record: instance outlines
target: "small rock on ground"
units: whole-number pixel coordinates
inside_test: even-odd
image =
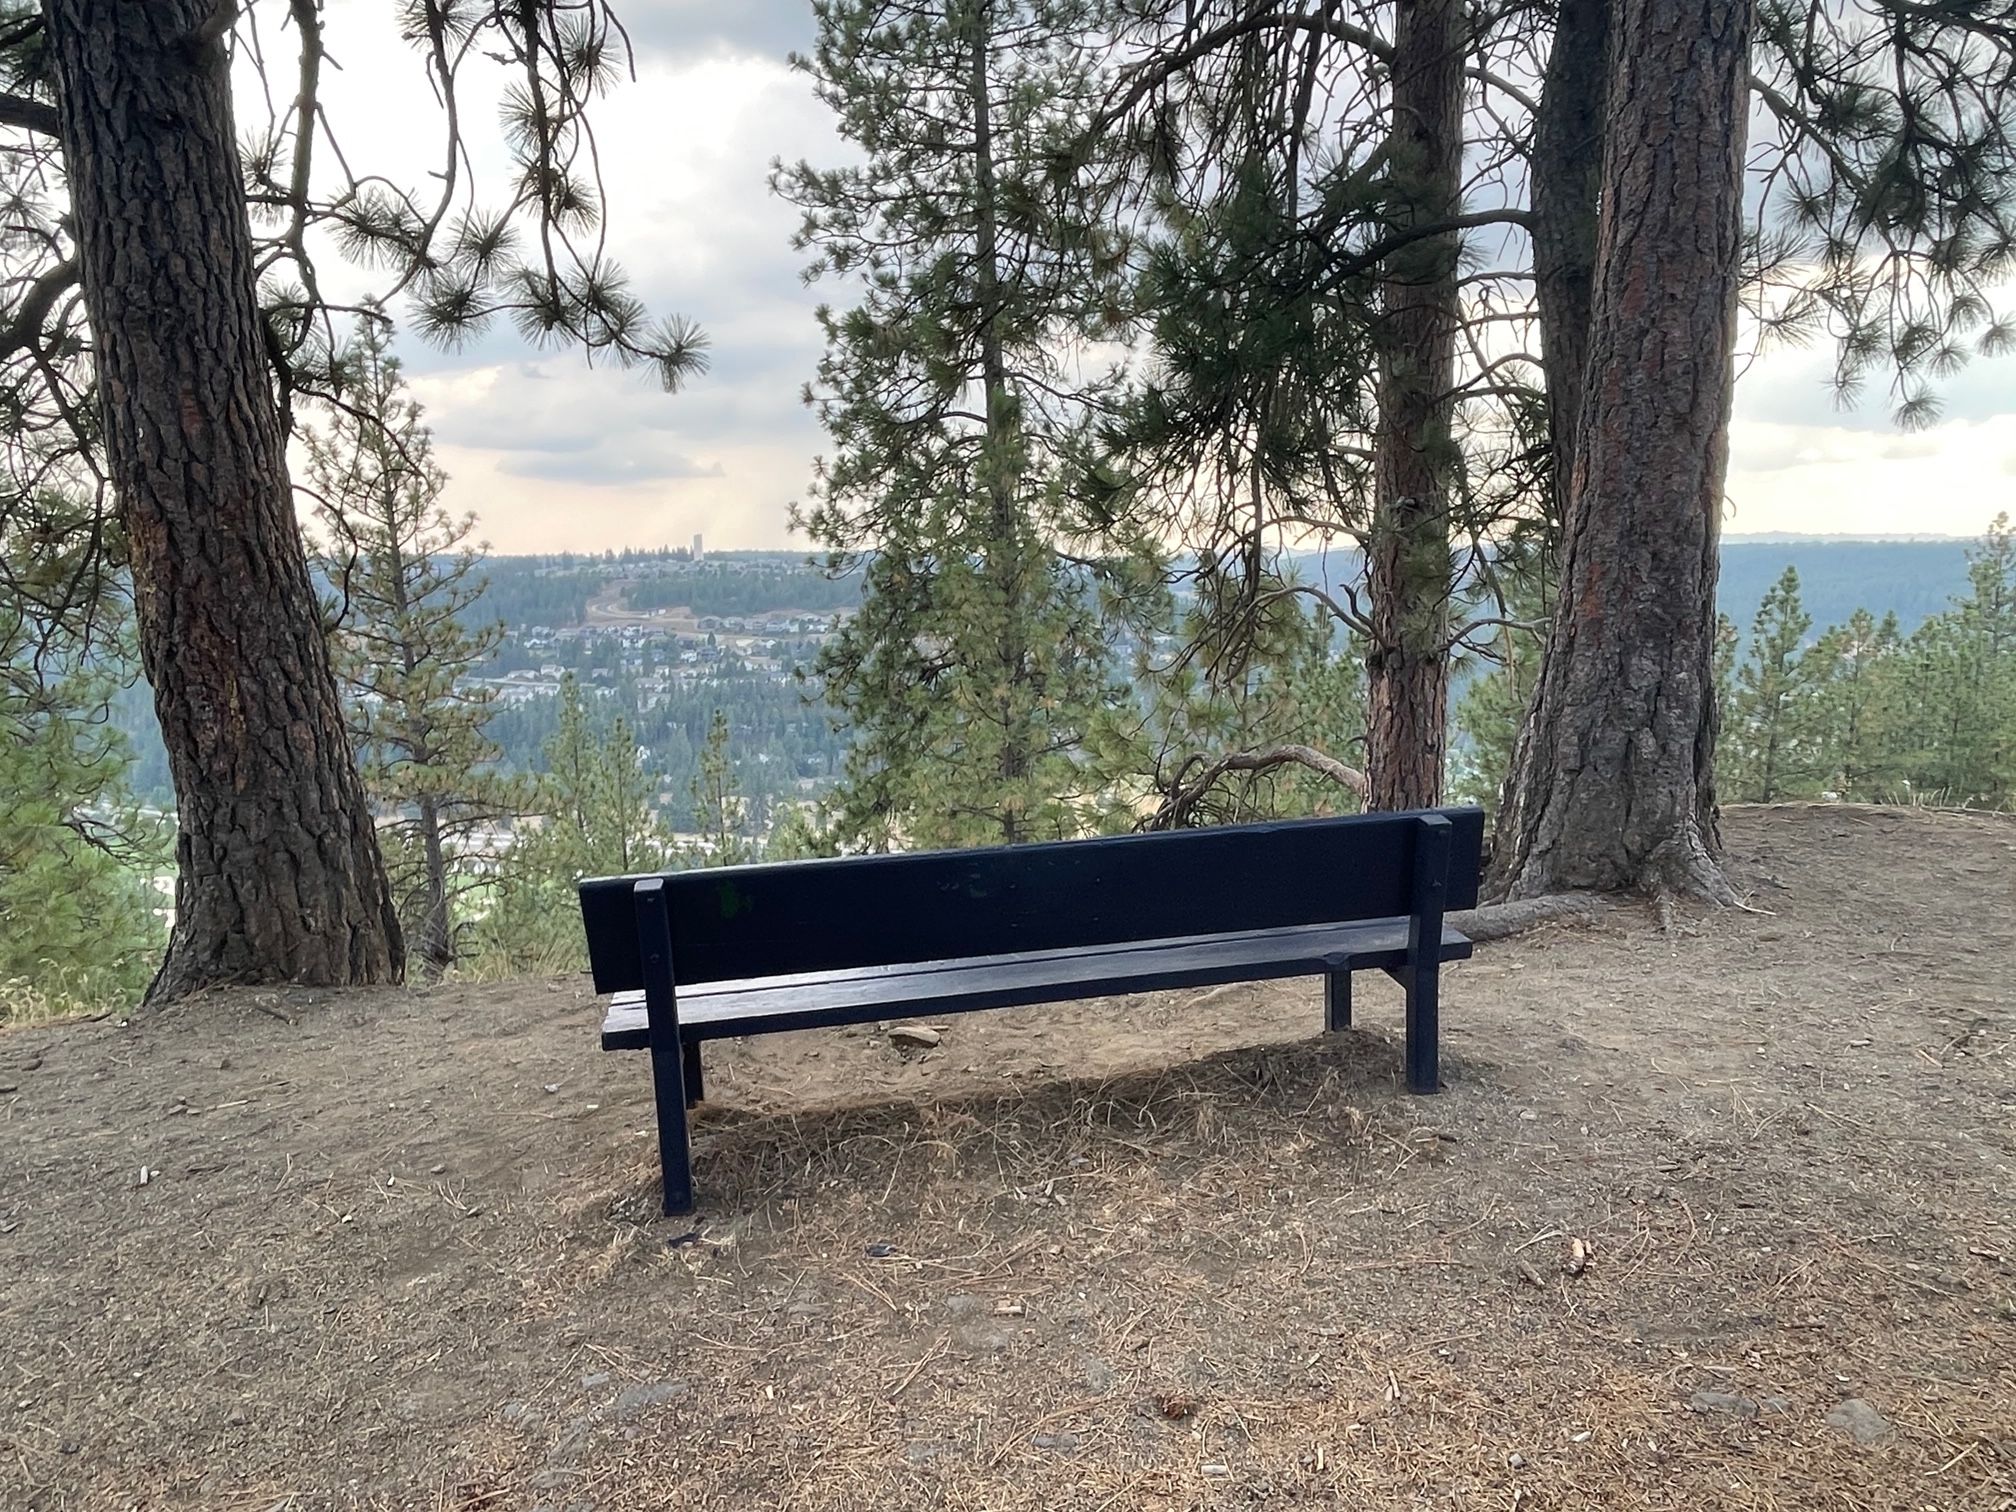
[[[685,1382],[667,1381],[626,1387],[618,1393],[614,1403],[614,1413],[619,1420],[627,1420],[646,1410],[688,1396],[689,1388]]]
[[[1852,1398],[1844,1401],[1829,1412],[1826,1418],[1827,1424],[1847,1434],[1857,1442],[1866,1444],[1878,1441],[1891,1433],[1892,1427],[1888,1420],[1869,1403],[1861,1398]]]
[[[1704,1414],[1717,1413],[1748,1419],[1758,1416],[1759,1406],[1755,1400],[1742,1395],[1710,1390],[1699,1390],[1692,1394],[1689,1405],[1693,1411]]]
[[[897,1024],[888,1029],[888,1038],[892,1044],[926,1048],[937,1047],[941,1042],[942,1036],[938,1030],[923,1025],[909,1024]]]

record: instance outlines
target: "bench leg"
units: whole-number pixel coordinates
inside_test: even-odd
[[[690,1054],[697,1074],[697,1044],[686,1042],[679,1031],[670,923],[660,877],[637,882],[634,892],[639,948],[649,1022],[649,1043],[663,1182],[663,1210],[667,1216],[690,1214],[694,1208],[688,1116],[689,1094],[685,1073]],[[692,1095],[699,1093],[696,1074]]]
[[[1411,911],[1404,974],[1406,1030],[1405,1055],[1408,1090],[1417,1094],[1439,1091],[1439,971],[1447,874],[1453,829],[1446,815],[1423,815],[1418,822],[1414,848]]]
[[[684,1051],[676,1048],[663,1052],[654,1045],[652,1053],[654,1087],[663,1182],[663,1211],[668,1215],[690,1214],[694,1208],[690,1142],[687,1111],[690,1100],[683,1073]]]
[[[704,1088],[699,1041],[689,1041],[682,1045],[682,1068],[686,1105],[690,1107],[704,1100]]]
[[[1326,977],[1326,1030],[1334,1032],[1349,1028],[1352,1023],[1351,975],[1349,970],[1330,972]]]
[[[1429,961],[1410,972],[1406,988],[1406,1008],[1405,1057],[1408,1090],[1415,1093],[1433,1093],[1440,1090],[1439,1069],[1439,987],[1437,963]]]

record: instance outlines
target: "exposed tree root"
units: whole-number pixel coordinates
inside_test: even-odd
[[[1684,822],[1646,857],[1640,869],[1640,884],[1644,891],[1660,902],[1663,917],[1673,900],[1690,899],[1726,907],[1744,907],[1727,878],[1721,863],[1704,838],[1700,825],[1690,818]]]
[[[1613,900],[1591,893],[1562,893],[1546,895],[1487,905],[1447,915],[1447,922],[1475,942],[1485,942],[1507,938],[1548,923],[1593,918],[1613,908]]]

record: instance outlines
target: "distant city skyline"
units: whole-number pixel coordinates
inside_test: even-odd
[[[786,529],[790,503],[804,499],[824,437],[799,396],[821,352],[814,311],[823,298],[842,305],[852,296],[844,285],[804,286],[790,241],[797,213],[767,192],[772,158],[834,163],[848,156],[804,77],[788,68],[786,53],[810,47],[810,7],[801,0],[754,0],[729,8],[692,0],[663,0],[625,15],[637,47],[637,76],[598,105],[597,133],[608,196],[609,247],[652,310],[695,318],[711,337],[712,369],[679,395],[662,395],[645,375],[588,367],[576,353],[531,351],[507,328],[446,354],[401,334],[399,346],[451,477],[448,506],[478,513],[481,536],[502,553],[683,545],[701,533],[712,550],[810,548]],[[1827,382],[1829,349],[1779,350],[1750,361],[1738,386],[1724,530],[1733,534],[1977,536],[2000,509],[2016,508],[2016,359],[1976,360],[1940,386],[1944,419],[1918,434],[1898,432],[1878,391],[1856,410],[1839,410]],[[347,66],[325,83],[362,156],[397,162],[437,127],[417,59],[397,38],[392,12],[363,0],[337,0]],[[478,174],[502,174],[494,131],[471,130]],[[411,79],[412,89],[387,89],[387,78]]]

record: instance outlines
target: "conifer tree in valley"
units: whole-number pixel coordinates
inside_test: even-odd
[[[701,864],[726,867],[750,861],[756,858],[756,849],[744,831],[748,820],[748,802],[737,787],[731,753],[731,731],[726,713],[718,709],[713,713],[690,790],[695,822],[704,842]]]
[[[1828,628],[1809,653],[1818,668],[1812,678],[1816,702],[1814,726],[1822,789],[1849,800],[1878,801],[1894,796],[1893,786],[1897,773],[1896,659],[1902,637],[1893,611],[1879,621],[1866,609],[1857,609],[1844,625]]]
[[[368,313],[335,363],[341,401],[323,427],[306,431],[307,476],[322,533],[315,559],[333,594],[335,661],[367,794],[383,816],[378,832],[412,963],[431,979],[444,973],[457,958],[457,902],[479,887],[497,863],[500,828],[525,810],[529,794],[494,768],[498,752],[484,730],[494,710],[494,694],[476,685],[505,630],[500,622],[472,623],[486,586],[472,537],[475,517],[451,515],[440,501],[447,479],[433,459],[431,438],[405,388],[388,320]]]
[[[485,912],[474,928],[474,950],[488,970],[511,974],[569,969],[579,964],[583,948],[574,885],[584,877],[645,873],[673,868],[680,860],[678,840],[658,812],[659,784],[627,720],[619,716],[604,723],[594,718],[579,680],[571,672],[561,679],[557,725],[544,744],[529,806],[537,818],[521,827],[501,865],[495,887],[485,896]]]
[[[798,244],[815,255],[807,277],[850,280],[857,304],[820,313],[828,346],[808,395],[832,442],[798,522],[838,570],[866,560],[865,602],[823,652],[816,670],[827,700],[857,732],[835,811],[841,829],[858,843],[920,845],[996,843],[1073,834],[1084,824],[1081,753],[1085,720],[1110,694],[1090,581],[1058,552],[1080,529],[1060,482],[1061,461],[1095,400],[1076,357],[1102,327],[1124,245],[1114,232],[1081,216],[1055,179],[1068,124],[1090,86],[1090,4],[1082,0],[955,0],[948,4],[829,0],[816,6],[817,46],[801,63],[864,161],[851,168],[777,167],[772,187],[805,213]]]
[[[1805,789],[1807,770],[1805,739],[1813,712],[1807,705],[1820,662],[1805,655],[1804,640],[1812,622],[1801,606],[1797,571],[1789,566],[1763,598],[1752,627],[1747,656],[1736,670],[1734,695],[1722,714],[1722,739],[1730,749],[1721,769],[1731,778],[1730,798],[1768,803]]]

